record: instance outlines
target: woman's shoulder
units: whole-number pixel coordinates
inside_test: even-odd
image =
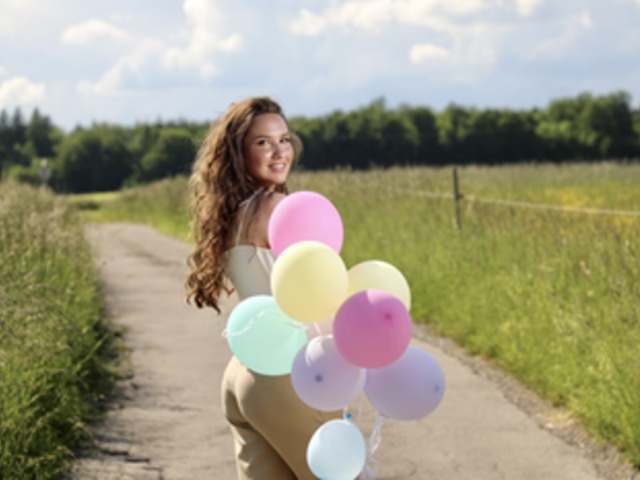
[[[261,197],[258,203],[255,216],[255,225],[261,244],[268,245],[268,225],[272,214],[277,205],[287,196],[283,193],[277,192],[265,192]]]
[[[260,202],[259,209],[264,211],[264,212],[269,218],[275,207],[287,196],[283,193],[274,191],[272,192],[265,192]]]

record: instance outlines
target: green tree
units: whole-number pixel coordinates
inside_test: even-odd
[[[406,106],[401,109],[401,114],[406,115],[416,128],[418,133],[418,144],[414,163],[425,165],[442,165],[444,161],[442,148],[439,143],[436,116],[430,109],[423,107],[410,107]]]
[[[374,166],[382,166],[387,164],[387,153],[383,146],[384,142],[383,131],[387,122],[388,113],[386,109],[385,99],[380,97],[352,114],[352,120],[350,123],[350,135],[355,145],[354,152],[350,160],[349,164],[355,168],[360,169],[365,169]]]
[[[567,98],[552,101],[545,111],[541,111],[538,116],[538,120],[536,128],[536,133],[541,140],[543,145],[543,151],[544,157],[551,160],[560,161],[570,159],[580,159],[584,158],[584,154],[581,150],[577,137],[576,119],[581,108],[580,102],[584,99],[576,99]]]
[[[323,158],[324,144],[322,138],[322,129],[323,127],[321,119],[315,118],[309,119],[305,117],[295,117],[290,120],[290,128],[301,140],[303,147],[299,168],[311,170],[322,168],[323,164]]]
[[[395,165],[407,165],[415,163],[417,159],[417,153],[420,141],[419,132],[409,117],[394,112],[387,115],[381,132],[383,156],[383,166],[388,167]]]
[[[53,157],[55,153],[54,149],[55,147],[56,137],[53,126],[50,120],[47,116],[42,116],[36,107],[33,112],[29,125],[27,126],[25,134],[27,142],[31,143],[34,147],[35,153],[38,157],[44,157],[49,158]]]
[[[79,129],[64,139],[61,144],[54,168],[55,185],[62,190],[78,193],[85,192],[115,190],[120,188],[124,180],[132,174],[132,154],[126,147],[125,139],[122,131],[115,129],[107,129],[103,127],[95,127],[91,130]]]
[[[137,183],[141,181],[143,177],[142,170],[142,159],[151,149],[158,138],[161,128],[159,127],[144,124],[135,126],[130,132],[130,137],[127,146],[133,157],[132,174],[125,183],[128,185]]]
[[[12,143],[23,145],[26,141],[26,125],[24,121],[21,109],[18,106],[14,111],[11,122],[11,127],[10,127],[12,138]]]
[[[539,143],[536,136],[534,117],[527,113],[508,110],[487,109],[483,110],[471,109],[465,119],[464,140],[465,155],[468,162],[487,164],[513,163],[525,160],[540,159]]]
[[[15,109],[11,119],[6,111],[3,110],[0,114],[0,168],[5,169],[12,165],[19,165],[28,166],[32,158],[28,155],[28,151],[23,148],[26,141],[26,127],[23,120],[21,109],[19,107]]]
[[[436,122],[438,133],[439,144],[441,145],[447,163],[464,164],[469,162],[469,154],[466,143],[469,134],[468,129],[468,118],[470,114],[469,110],[456,104],[450,104],[444,111],[437,115]]]
[[[9,120],[7,112],[3,109],[0,113],[0,175],[8,162],[9,152],[12,147],[12,145],[9,140]]]
[[[181,128],[165,128],[161,130],[158,138],[151,149],[144,155],[141,161],[141,181],[150,181],[181,174],[187,174],[195,158],[196,150],[192,137],[188,130]]]
[[[628,94],[623,92],[618,92],[610,95],[595,98],[587,97],[576,119],[578,140],[589,152],[593,156],[597,158],[607,158],[614,157],[619,158],[633,155],[636,142],[633,127],[633,115],[630,105],[630,98]]]
[[[557,100],[550,104],[546,112],[541,113],[537,129],[538,136],[545,142],[545,150],[552,159],[560,160],[619,158],[638,155],[638,137],[633,128],[633,114],[628,93],[617,92],[606,96],[594,97],[588,93],[581,94],[576,97]]]

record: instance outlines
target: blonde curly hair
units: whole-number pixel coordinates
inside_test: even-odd
[[[286,120],[280,105],[267,96],[246,99],[232,105],[220,119],[212,124],[196,156],[189,183],[193,197],[190,205],[191,221],[191,234],[195,241],[195,246],[187,261],[190,271],[186,282],[188,304],[193,299],[198,308],[210,306],[220,313],[218,301],[222,293],[231,294],[233,290],[226,280],[223,254],[231,246],[237,214],[241,203],[260,189],[246,171],[243,153],[243,142],[254,118],[259,115],[269,113],[279,114]],[[302,151],[302,145],[298,137],[291,132],[291,137],[294,153],[292,165],[296,163]],[[275,191],[287,193],[286,184],[276,186]]]

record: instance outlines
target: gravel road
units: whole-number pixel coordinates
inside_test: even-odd
[[[185,260],[191,246],[144,226],[132,224],[88,225],[86,233],[95,250],[112,324],[124,331],[123,338],[130,361],[131,374],[118,382],[114,395],[107,404],[106,420],[94,428],[94,442],[77,455],[69,479],[74,480],[190,480],[235,478],[232,445],[220,408],[219,383],[230,352],[221,334],[226,318],[210,310],[199,310],[184,303]],[[555,410],[507,376],[481,360],[468,356],[450,341],[430,335],[426,328],[416,326],[413,343],[431,353],[443,367],[448,386],[443,402],[432,415],[415,422],[387,421],[382,430],[382,442],[375,457],[380,463],[378,479],[533,480],[640,480],[640,474],[620,460],[613,449],[596,445],[563,411]],[[353,409],[366,436],[374,416],[366,400],[360,415]],[[231,297],[224,306],[228,314],[237,300]]]

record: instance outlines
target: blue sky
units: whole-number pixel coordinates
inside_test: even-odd
[[[27,117],[35,106],[66,130],[96,121],[128,125],[160,119],[206,121],[216,118],[229,104],[247,96],[269,94],[283,105],[288,115],[319,116],[337,109],[350,110],[383,96],[391,108],[403,103],[428,106],[439,111],[451,102],[482,108],[544,108],[551,100],[584,92],[603,95],[621,89],[631,93],[634,109],[640,105],[640,0],[216,0],[0,0],[0,110],[20,106]]]

